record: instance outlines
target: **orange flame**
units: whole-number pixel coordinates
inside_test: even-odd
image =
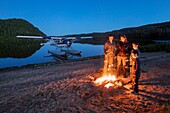
[[[105,75],[95,80],[94,83],[98,86],[103,84],[104,83],[109,82],[103,87],[109,88],[109,87],[117,85],[118,86],[122,86],[122,83],[120,82],[115,82],[115,83],[113,82],[117,80],[117,78],[113,75],[108,74],[110,75]]]

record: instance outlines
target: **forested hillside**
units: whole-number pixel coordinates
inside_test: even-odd
[[[128,28],[123,29],[114,31],[111,32],[114,34],[124,34],[131,40],[138,40],[140,41],[147,40],[145,41],[150,40],[165,40],[170,39],[170,22],[165,22],[163,23],[151,24],[138,27]]]
[[[0,36],[9,36],[24,35],[46,35],[37,28],[32,25],[32,24],[25,20],[21,19],[6,19],[4,20],[0,19]]]

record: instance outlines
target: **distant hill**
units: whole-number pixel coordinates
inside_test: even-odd
[[[16,38],[16,35],[42,35],[46,35],[37,28],[27,21],[22,19],[0,19],[0,58],[12,57],[17,58],[24,58],[30,56],[41,47],[40,44],[44,40],[36,39],[20,39]]]
[[[92,33],[82,34],[66,35],[69,36],[93,36],[93,39],[84,39],[79,41],[79,42],[90,43],[95,42],[99,44],[104,44],[105,40],[106,42],[106,37],[110,34],[114,34],[114,35],[118,41],[119,37],[119,35],[125,35],[127,36],[129,41],[137,41],[141,43],[145,43],[149,42],[153,40],[170,40],[170,22],[162,22],[164,23],[159,23],[146,25],[137,27],[126,28],[118,30],[108,31],[109,32]]]
[[[27,21],[22,19],[0,19],[0,36],[9,36],[24,35],[46,35],[42,32],[37,28]]]

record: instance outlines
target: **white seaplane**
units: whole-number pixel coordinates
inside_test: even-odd
[[[81,56],[81,51],[73,50],[71,47],[72,43],[78,39],[79,39],[94,38],[90,36],[86,37],[71,37],[55,36],[21,36],[19,35],[15,37],[19,38],[23,38],[38,39],[46,39],[52,43],[49,45],[55,46],[61,49],[59,50],[61,51],[58,51],[48,50],[48,53],[61,59],[67,59],[67,56],[68,54],[71,55]],[[67,49],[62,49],[62,48],[66,48]],[[43,43],[40,44],[43,45]]]

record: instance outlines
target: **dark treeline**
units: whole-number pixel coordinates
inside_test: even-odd
[[[125,35],[127,36],[129,41],[137,41],[142,45],[151,44],[149,43],[153,40],[170,40],[170,22],[165,22],[163,23],[151,24],[138,27],[126,28],[118,30],[114,30],[109,32],[97,33],[98,32],[94,33],[83,34],[67,35],[68,36],[93,36],[93,39],[84,39],[79,41],[79,42],[90,43],[96,42],[96,44],[104,44],[105,40],[106,42],[106,38],[109,34],[113,34],[115,36],[116,40],[119,40],[119,36],[121,35]]]
[[[16,36],[19,35],[38,35],[36,36],[42,35],[40,36],[45,35],[45,34],[28,22],[22,19],[8,19],[2,20],[1,18],[0,23],[0,58],[12,57],[15,58],[24,58],[32,55],[36,50],[40,49],[40,43],[44,41],[43,40],[37,39],[17,39]]]
[[[119,40],[119,36],[122,35],[126,35],[128,39],[129,42],[131,42],[135,41],[139,43],[140,44],[140,48],[142,52],[160,51],[165,51],[170,52],[170,44],[164,43],[156,43],[152,41],[155,40],[170,40],[170,22],[165,22],[163,23],[151,24],[138,27],[126,28],[118,30],[114,30],[109,32],[97,33],[80,34],[68,35],[66,36],[79,36],[77,37],[84,36],[91,36],[94,38],[90,39],[82,39],[77,41],[77,42],[82,43],[100,44],[104,44],[107,39],[107,36],[111,34],[113,34],[115,37],[115,41],[118,42]]]
[[[123,29],[114,31],[111,32],[114,34],[118,34],[116,35],[122,34],[126,35],[130,41],[137,41],[141,43],[148,44],[147,42],[154,40],[166,40],[170,39],[170,22],[163,22],[165,23],[151,24],[138,27],[128,28]]]

